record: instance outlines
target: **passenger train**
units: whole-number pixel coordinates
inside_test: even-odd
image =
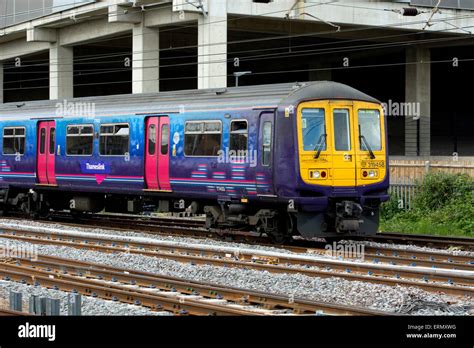
[[[389,179],[386,122],[380,101],[344,84],[322,81],[313,82],[150,94],[79,98],[63,101],[37,101],[0,104],[0,211],[18,210],[35,217],[47,215],[55,211],[67,211],[74,215],[104,211],[131,213],[142,213],[148,209],[160,212],[186,211],[207,216],[206,223],[208,228],[245,229],[265,233],[278,242],[293,236],[334,238],[350,235],[373,235],[378,229],[380,204],[388,199]]]

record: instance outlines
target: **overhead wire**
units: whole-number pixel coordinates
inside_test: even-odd
[[[163,49],[159,49],[160,52],[164,52],[168,51],[195,48],[199,48],[211,46],[216,46],[250,43],[282,39],[334,34],[334,30],[320,32],[322,31],[299,34],[285,35],[243,40],[228,41],[224,42],[173,47]],[[424,24],[426,20],[419,20],[421,21],[391,23],[383,26],[368,26],[338,31],[338,33],[352,33],[360,31],[377,29],[391,27],[396,27],[408,25]],[[287,11],[288,10],[281,10],[263,13],[257,15],[243,16],[235,18],[229,18],[225,20],[218,20],[213,22],[193,24],[187,27],[193,27],[204,25],[209,25],[222,22],[228,22],[245,18],[266,16]],[[152,35],[149,33],[143,33],[135,34],[131,33],[123,36],[108,38],[94,40],[94,43],[115,40],[122,38],[127,38],[145,35]],[[435,19],[434,21],[460,20],[474,17],[473,15],[461,15],[457,16]],[[311,5],[303,7],[306,9],[313,6],[332,5],[336,4],[332,2],[325,3],[315,3]],[[166,29],[162,29],[161,32],[179,30],[187,26],[178,27]],[[139,53],[156,52],[157,50],[141,50],[132,52],[132,54]],[[161,8],[150,9],[146,11],[160,10],[166,7],[159,7]],[[352,6],[344,5],[344,7],[356,7]],[[98,53],[91,56],[100,56]],[[53,58],[51,61],[56,62]]]

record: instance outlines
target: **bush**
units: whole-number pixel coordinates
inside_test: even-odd
[[[391,193],[389,201],[385,202],[381,205],[380,214],[381,219],[383,220],[387,220],[403,211],[403,209],[399,208],[399,203],[396,196],[392,194]]]
[[[446,235],[461,235],[474,236],[474,211],[473,180],[467,175],[438,172],[426,175],[415,196],[412,209],[408,211],[398,210],[398,203],[395,197],[381,206],[381,230],[414,233],[441,234]]]
[[[472,202],[472,179],[466,174],[453,174],[442,172],[428,173],[420,184],[420,188],[415,197],[414,202],[414,208],[427,211],[436,210],[450,204],[454,201]]]

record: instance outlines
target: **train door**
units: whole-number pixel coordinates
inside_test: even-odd
[[[56,185],[55,164],[56,129],[55,121],[42,121],[38,123],[37,146],[37,176],[39,184],[46,185]]]
[[[330,112],[329,123],[333,129],[332,136],[333,143],[332,146],[333,150],[332,157],[332,173],[333,185],[337,187],[354,187],[356,184],[356,160],[355,145],[358,143],[355,141],[353,109],[352,103],[346,102],[332,102],[330,105]]]
[[[146,130],[145,134],[146,140],[145,153],[145,180],[148,190],[159,191],[171,191],[169,174],[170,148],[170,122],[168,116],[161,116],[159,117],[150,117],[146,119]]]
[[[273,156],[274,152],[274,113],[267,113],[269,112],[260,114],[259,134],[258,141],[259,146],[258,151],[258,169],[256,172],[256,177],[257,193],[260,195],[273,195],[273,187],[272,183],[273,179],[273,165],[274,160]]]

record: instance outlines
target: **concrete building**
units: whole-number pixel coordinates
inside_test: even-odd
[[[403,0],[393,1],[357,0],[129,0],[0,0],[0,103],[19,103],[41,99],[69,99],[75,97],[130,93],[143,93],[196,88],[222,88],[235,85],[238,74],[240,86],[255,84],[313,80],[332,80],[346,83],[376,97],[386,104],[389,124],[389,146],[392,155],[407,158],[424,158],[436,156],[474,156],[474,118],[471,114],[469,80],[474,70],[474,41],[470,32],[474,29],[474,4],[467,0],[443,0],[438,8],[436,0]]]

